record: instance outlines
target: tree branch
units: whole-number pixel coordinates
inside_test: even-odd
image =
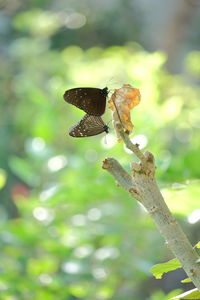
[[[132,194],[134,198],[140,201],[140,198],[138,194],[137,193],[136,189],[134,189],[134,185],[132,181],[132,177],[125,171],[118,161],[113,158],[106,158],[103,162],[102,168],[106,170],[115,178],[119,185],[123,187],[125,189],[130,193]]]
[[[103,168],[109,172],[118,182],[124,189],[128,191],[133,198],[139,200],[144,206],[153,219],[161,234],[164,238],[168,247],[180,262],[183,268],[196,287],[200,290],[200,268],[197,261],[199,257],[196,251],[192,246],[184,233],[167,206],[162,196],[155,179],[155,164],[153,155],[149,152],[142,153],[137,145],[134,145],[122,128],[121,124],[118,124],[118,131],[127,148],[128,148],[140,159],[140,163],[132,163],[132,176],[127,173],[119,163],[118,161],[113,158],[107,158],[103,163]]]

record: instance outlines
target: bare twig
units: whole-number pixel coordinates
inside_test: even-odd
[[[140,201],[140,198],[136,190],[135,188],[134,190],[134,185],[132,181],[132,177],[125,171],[118,161],[113,158],[106,158],[103,162],[103,164],[102,168],[108,171],[116,180],[120,186],[121,186],[134,196],[134,198]]]
[[[127,148],[133,152],[141,161],[145,162],[146,160],[145,156],[144,155],[139,148],[138,145],[133,144],[130,140],[128,135],[124,130],[121,123],[117,123],[118,132],[120,133],[121,137],[123,140]]]

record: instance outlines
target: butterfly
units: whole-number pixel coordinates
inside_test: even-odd
[[[106,103],[106,98],[108,94],[108,88],[106,87],[102,89],[98,88],[94,88],[88,87],[90,88],[75,88],[65,91],[64,95],[63,96],[64,100],[69,103],[74,105],[87,113],[88,115],[99,116],[103,115],[105,111]]]
[[[84,115],[84,116],[79,122],[69,129],[69,135],[73,137],[87,137],[97,135],[105,131],[107,134],[109,131],[109,127],[105,124],[100,116],[95,116],[87,114]]]

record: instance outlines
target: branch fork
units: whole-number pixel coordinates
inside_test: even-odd
[[[171,213],[164,200],[157,184],[155,176],[156,167],[153,154],[147,151],[144,153],[139,149],[139,145],[132,143],[127,132],[123,127],[119,119],[115,121],[115,127],[117,131],[117,136],[121,138],[128,149],[132,151],[134,155],[138,158],[139,162],[133,162],[131,165],[131,175],[127,172],[124,169],[116,159],[112,158],[106,158],[103,162],[103,168],[111,174],[121,187],[128,191],[131,197],[143,204],[155,223],[164,239],[168,247],[179,261],[185,271],[196,287],[200,290],[200,268],[198,263],[199,257],[196,251],[192,246],[184,233],[174,217]]]

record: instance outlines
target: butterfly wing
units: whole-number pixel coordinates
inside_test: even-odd
[[[69,135],[73,137],[87,137],[97,135],[105,131],[106,132],[108,132],[108,128],[103,121],[100,116],[94,116],[86,114],[82,119],[69,130]]]
[[[101,116],[105,112],[106,102],[106,98],[108,94],[108,89],[106,88],[102,89],[96,88],[76,88],[68,90],[64,93],[64,100],[69,103],[74,105],[87,113],[87,114],[97,116]]]

